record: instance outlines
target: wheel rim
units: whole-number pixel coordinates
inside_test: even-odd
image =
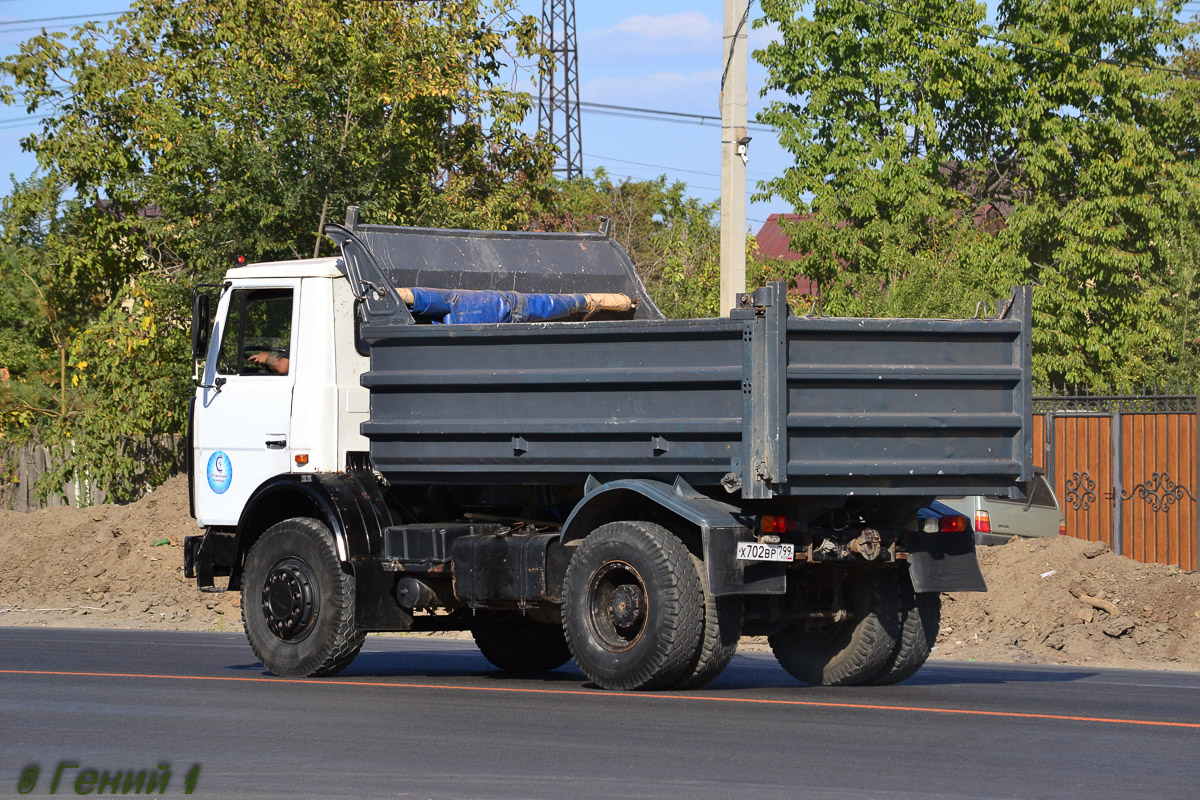
[[[280,560],[267,574],[262,591],[262,610],[269,630],[278,638],[284,641],[293,642],[305,638],[313,628],[318,609],[318,595],[315,575],[311,567],[304,561],[294,558]]]
[[[606,649],[612,652],[624,652],[634,647],[644,634],[649,610],[646,588],[638,572],[628,562],[612,561],[603,565],[593,574],[588,591],[588,621],[597,641]]]

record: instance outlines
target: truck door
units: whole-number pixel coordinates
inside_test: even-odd
[[[235,525],[250,494],[267,479],[290,470],[289,434],[295,371],[294,345],[300,282],[296,280],[243,281],[222,296],[204,373],[203,385],[197,391],[194,427],[196,514],[201,525]]]

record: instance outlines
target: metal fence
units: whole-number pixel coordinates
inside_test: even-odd
[[[1034,461],[1046,470],[1065,513],[1067,533],[1081,539],[1106,542],[1116,552],[1142,562],[1172,564],[1187,570],[1199,569],[1200,525],[1196,498],[1200,495],[1198,459],[1197,397],[1193,394],[1045,396],[1035,398]]]

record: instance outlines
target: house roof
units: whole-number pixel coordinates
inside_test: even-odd
[[[770,214],[756,236],[760,259],[772,259],[786,261],[797,261],[804,258],[806,254],[796,252],[791,249],[789,236],[780,228],[779,220],[799,220],[808,218],[812,215],[784,214]],[[788,291],[803,295],[818,295],[817,281],[803,275],[797,275]]]
[[[780,220],[799,220],[808,218],[812,215],[784,214],[773,213],[769,215],[767,220],[760,229],[756,236],[759,252],[762,257],[790,261],[798,260],[804,257],[804,254],[794,252],[790,248],[790,240],[787,234],[783,232],[779,224]]]

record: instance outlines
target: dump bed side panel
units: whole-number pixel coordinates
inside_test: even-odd
[[[788,493],[939,494],[1010,494],[1014,481],[1032,479],[1031,370],[1028,290],[1018,288],[1002,319],[977,320],[788,319],[786,325],[786,480]]]
[[[715,484],[730,471],[731,459],[741,455],[743,326],[733,320],[701,320],[439,326],[363,326],[363,333],[371,347],[371,369],[362,382],[371,389],[371,416],[362,431],[370,439],[373,464],[392,481],[421,483],[581,483],[591,474],[602,480],[645,475],[670,481],[678,474],[698,484]]]

